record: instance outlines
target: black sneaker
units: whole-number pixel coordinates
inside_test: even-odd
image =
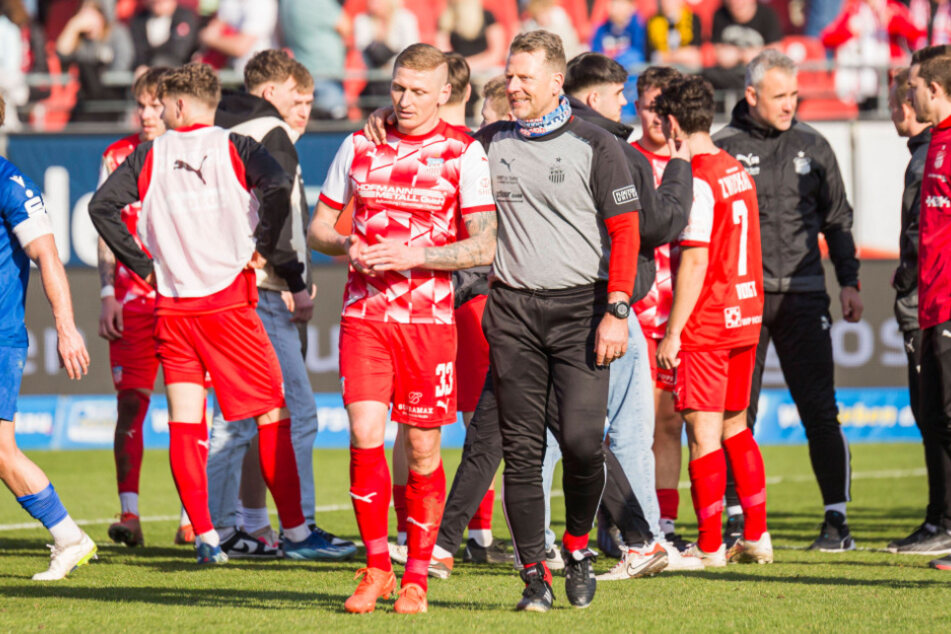
[[[349,548],[350,547],[356,547],[355,542],[341,538],[321,528],[315,524],[310,524],[309,527],[312,532],[316,532],[331,544],[331,545],[336,546]]]
[[[505,545],[499,541],[495,541],[487,547],[480,546],[474,539],[470,538],[466,542],[466,547],[463,554],[463,561],[468,563],[487,564],[505,564],[514,562],[514,555],[506,551]]]
[[[596,589],[596,579],[593,564],[596,560],[597,556],[595,552],[589,548],[569,552],[563,548],[562,553],[566,566],[566,575],[565,588],[566,596],[571,604],[576,607],[585,608],[589,606],[594,597]]]
[[[897,542],[889,543],[888,551],[899,554],[924,555],[935,556],[951,553],[951,533],[937,528],[926,523],[921,526],[913,533],[904,539]],[[895,548],[891,549],[894,544]]]
[[[549,570],[549,571],[562,570],[565,568],[565,563],[562,558],[560,549],[556,545],[546,551],[546,564]]]
[[[844,515],[836,511],[826,511],[825,520],[822,525],[820,535],[807,550],[817,550],[821,552],[834,553],[855,550],[855,544]]]
[[[724,525],[722,537],[723,542],[728,550],[743,536],[744,526],[744,516],[740,514],[738,515],[729,515]]]
[[[524,568],[520,572],[520,577],[526,584],[522,594],[522,598],[516,606],[516,611],[548,612],[552,607],[554,597],[550,580],[546,578],[546,570],[542,564],[535,564]]]
[[[672,545],[682,554],[686,552],[693,544],[693,543],[676,533],[672,532],[665,534],[665,541]]]
[[[221,550],[226,554],[229,559],[249,558],[256,559],[275,559],[283,556],[281,549],[273,547],[264,542],[241,530],[236,530],[230,537],[221,543]]]
[[[946,556],[938,559],[935,559],[929,562],[929,566],[937,570],[947,571],[951,571],[951,554]]]

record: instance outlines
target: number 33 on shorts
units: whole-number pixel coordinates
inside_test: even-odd
[[[435,389],[435,394],[436,398],[446,397],[452,395],[454,387],[454,371],[453,362],[447,362],[438,364],[435,371],[437,382]]]

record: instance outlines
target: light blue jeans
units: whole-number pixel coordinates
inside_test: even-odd
[[[663,538],[659,526],[659,507],[655,487],[655,468],[653,450],[654,424],[655,420],[653,388],[646,340],[636,318],[632,315],[628,320],[629,332],[628,348],[625,355],[611,364],[607,417],[609,446],[621,465],[656,539]],[[546,493],[550,495],[555,466],[561,458],[561,451],[555,438],[549,429],[545,458],[543,464],[543,483]],[[546,552],[554,545],[556,537],[550,526],[550,500],[546,495]]]
[[[317,411],[305,364],[297,325],[290,321],[291,315],[283,301],[280,292],[260,289],[257,311],[275,351],[282,371],[286,404],[291,416],[291,433],[300,481],[302,511],[308,524],[314,523],[315,494],[313,468],[313,448],[318,428]],[[215,413],[210,434],[207,470],[209,495],[209,508],[215,528],[235,527],[242,461],[249,445],[257,434],[257,426],[253,419],[225,421],[216,401]]]

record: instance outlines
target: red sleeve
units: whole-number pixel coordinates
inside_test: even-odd
[[[820,40],[824,47],[832,49],[840,46],[851,39],[854,35],[849,27],[849,20],[853,14],[851,2],[844,7],[842,11],[820,34]]]
[[[637,270],[637,257],[640,249],[639,220],[637,212],[628,212],[604,219],[606,224],[611,241],[611,250],[609,266],[608,292],[622,292],[632,297]]]

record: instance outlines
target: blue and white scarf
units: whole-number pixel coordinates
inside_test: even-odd
[[[556,130],[568,122],[572,115],[572,111],[567,97],[562,95],[559,100],[559,105],[551,112],[539,118],[527,120],[517,119],[518,130],[521,135],[527,138],[534,138],[546,135]]]

